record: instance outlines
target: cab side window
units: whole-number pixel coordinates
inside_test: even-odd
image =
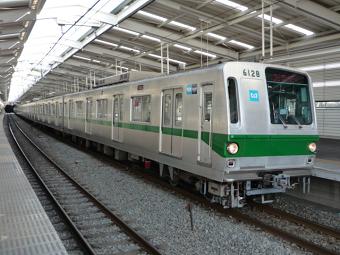
[[[232,124],[238,123],[239,117],[238,109],[237,92],[236,80],[233,78],[228,78],[228,92],[229,100],[230,118],[230,123],[234,123]]]

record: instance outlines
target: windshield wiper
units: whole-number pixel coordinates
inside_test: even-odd
[[[284,120],[280,114],[278,114],[279,119],[284,127],[285,128],[287,128],[288,127],[284,121]]]
[[[303,128],[303,127],[296,117],[294,116],[296,115],[290,115],[298,125],[300,130],[301,129]]]
[[[277,110],[274,109],[274,112],[278,117],[280,121],[284,127],[285,128],[287,128],[288,127],[284,121],[284,120]]]

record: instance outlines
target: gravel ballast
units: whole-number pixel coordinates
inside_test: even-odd
[[[88,190],[123,218],[131,223],[143,235],[149,237],[150,241],[159,245],[165,254],[309,254],[294,246],[262,231],[253,227],[238,222],[232,218],[227,218],[213,211],[196,204],[193,204],[194,231],[191,230],[189,213],[186,208],[189,201],[152,184],[144,182],[142,179],[130,174],[126,171],[122,171],[102,162],[90,155],[74,148],[46,135],[20,121],[21,125],[29,129],[30,133],[58,163],[62,164],[68,170],[70,175],[86,186]]]
[[[273,205],[273,207],[295,214],[299,216],[319,223],[330,227],[336,229],[340,230],[340,211],[332,208],[330,208],[317,204],[301,199],[291,196],[285,195],[281,195],[277,197],[276,201]]]

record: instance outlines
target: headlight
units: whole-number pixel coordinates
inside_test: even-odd
[[[314,153],[315,152],[317,147],[315,143],[313,142],[314,143],[310,143],[308,146],[309,150]]]
[[[230,143],[227,145],[227,149],[228,153],[232,154],[236,154],[237,153],[239,148],[238,145],[239,144],[234,143]]]

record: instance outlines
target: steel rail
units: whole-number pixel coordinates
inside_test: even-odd
[[[299,237],[286,231],[280,229],[248,215],[244,213],[237,209],[226,209],[218,204],[214,204],[209,201],[206,198],[180,187],[174,187],[160,179],[151,174],[147,173],[142,173],[141,171],[132,173],[143,178],[143,180],[146,180],[156,184],[163,188],[174,191],[179,194],[193,201],[193,202],[197,202],[207,208],[212,209],[220,213],[224,216],[230,216],[237,220],[244,222],[244,223],[258,227],[267,232],[273,235],[292,243],[294,243],[300,247],[305,249],[315,254],[324,255],[340,255],[340,254],[334,251]],[[126,169],[126,165],[125,165],[120,162],[114,162],[118,164],[124,169]]]
[[[107,217],[117,225],[134,241],[142,247],[146,251],[151,254],[156,255],[160,255],[162,254],[157,248],[144,238],[126,223],[118,216],[113,213],[112,211],[99,201],[89,192],[84,188],[74,179],[60,166],[48,155],[21,129],[14,119],[13,120],[17,128],[25,137],[32,145],[32,146],[40,152],[42,156],[46,159],[55,167],[73,184],[84,194],[90,198],[91,200]]]
[[[83,249],[89,254],[94,255],[96,254],[92,247],[91,246],[87,241],[85,237],[84,237],[76,226],[58,201],[53,194],[41,177],[38,172],[37,170],[22,147],[19,142],[13,131],[12,126],[9,119],[9,121],[8,125],[10,133],[15,143],[23,157],[29,166],[36,177],[40,184],[47,194],[48,196],[54,203],[58,209],[62,216],[70,227],[73,233],[81,244]]]
[[[311,220],[304,218],[288,212],[275,208],[271,206],[260,204],[257,203],[252,201],[248,201],[248,204],[252,207],[256,207],[256,208],[265,212],[285,219],[289,221],[296,222],[294,223],[304,225],[316,231],[324,232],[323,233],[331,236],[335,238],[340,240],[340,230],[335,229],[325,225],[320,224]]]

